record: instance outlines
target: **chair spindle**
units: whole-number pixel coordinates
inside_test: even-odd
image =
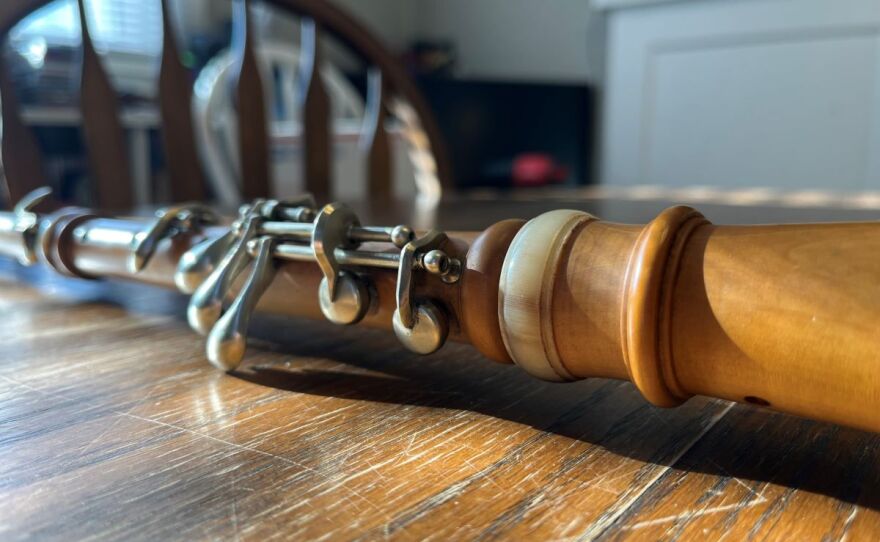
[[[2,104],[2,144],[0,148],[2,155],[2,167],[5,180],[5,190],[10,206],[21,199],[27,193],[39,187],[48,185],[41,154],[35,137],[31,129],[24,123],[21,113],[21,106],[2,52],[0,52],[0,104]]]
[[[124,131],[120,123],[119,110],[119,100],[95,49],[87,22],[84,0],[78,0],[82,41],[82,57],[80,99],[80,107],[82,114],[82,127],[93,179],[93,197],[97,205],[104,209],[129,209],[133,203],[133,186]]]
[[[172,199],[176,202],[205,200],[206,196],[206,181],[200,163],[194,137],[193,120],[191,106],[193,84],[189,73],[180,60],[180,53],[171,14],[168,0],[161,0],[163,38],[158,97],[162,124],[161,130],[166,164],[169,177]]]
[[[331,195],[331,165],[332,157],[329,97],[320,74],[321,57],[320,52],[320,28],[312,18],[303,18],[301,22],[301,50],[300,73],[302,105],[303,139],[303,153],[304,177],[306,190],[314,195],[318,201],[327,201]]]
[[[237,65],[232,71],[232,82],[238,116],[238,138],[241,168],[242,194],[244,200],[271,196],[270,155],[267,118],[262,80],[256,56],[249,15],[249,0],[234,0],[233,7],[231,48],[235,56]]]
[[[384,126],[387,118],[386,99],[386,90],[381,70],[372,66],[368,72],[366,109],[361,133],[360,144],[361,150],[365,154],[367,165],[367,183],[369,199],[379,201],[389,201],[393,196],[393,183],[391,163],[391,152],[389,138]]]

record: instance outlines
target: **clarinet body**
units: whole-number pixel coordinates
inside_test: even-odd
[[[295,201],[260,200],[242,208],[236,221],[226,225],[204,205],[185,205],[163,209],[153,218],[107,218],[83,209],[67,209],[40,215],[31,210],[46,192],[27,197],[12,213],[0,213],[0,253],[28,264],[46,264],[63,274],[89,279],[113,277],[174,288],[191,295],[187,316],[191,328],[206,336],[206,358],[221,370],[234,370],[244,360],[248,323],[255,310],[393,330],[406,348],[428,355],[449,340],[468,342],[493,361],[515,364],[536,377],[559,382],[598,377],[630,380],[652,404],[670,407],[698,394],[746,403],[880,433],[880,222],[718,227],[690,207],[669,208],[646,226],[608,223],[580,211],[551,211],[529,221],[505,220],[481,232],[415,234],[408,227],[363,227],[350,209],[337,203],[318,208],[307,198]]]

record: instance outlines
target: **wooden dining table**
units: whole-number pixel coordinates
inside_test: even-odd
[[[309,321],[259,317],[251,325],[252,340],[243,369],[226,375],[205,362],[202,339],[187,328],[183,295],[120,281],[81,281],[2,261],[0,273],[0,540],[150,539],[435,540],[497,539],[576,540],[754,540],[870,540],[880,538],[880,435],[696,396],[674,410],[653,407],[628,383],[597,378],[565,385],[536,381],[517,368],[487,361],[468,345],[450,344],[427,358],[407,352],[390,333]],[[494,197],[449,199],[428,216],[409,205],[361,210],[373,225],[425,219],[447,230],[480,229],[502,218],[528,218],[557,207],[580,208],[610,220],[643,223],[670,203],[662,200],[531,198],[502,193]],[[715,223],[877,220],[878,210],[835,207],[734,206],[707,203],[696,205]]]

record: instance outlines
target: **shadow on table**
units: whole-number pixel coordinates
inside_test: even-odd
[[[673,466],[676,471],[717,476],[721,480],[704,484],[708,491],[721,487],[732,478],[755,481],[750,486],[757,494],[765,482],[819,494],[880,511],[880,436],[868,433],[780,414],[748,406],[736,406],[715,423],[728,404],[697,398],[676,409],[658,409],[648,404],[629,383],[594,379],[571,384],[553,384],[535,380],[517,368],[490,363],[469,346],[449,345],[433,356],[420,357],[403,350],[391,333],[355,328],[340,328],[327,323],[285,319],[259,318],[252,327],[265,339],[263,347],[293,356],[289,367],[247,365],[233,376],[261,385],[292,392],[420,407],[473,412],[534,427],[550,438],[556,435],[595,445],[608,452],[653,464]],[[107,303],[140,313],[175,314],[183,321],[185,298],[151,288],[111,283],[107,286],[78,282],[72,291],[68,286],[69,279],[48,280],[38,276],[35,283],[61,296],[59,303]],[[307,358],[328,359],[327,370],[298,369],[297,361]],[[586,466],[594,457],[585,453],[581,461]]]
[[[680,458],[680,453],[722,414],[729,403],[696,398],[676,409],[659,409],[648,404],[629,383],[596,379],[569,384],[553,384],[534,380],[518,369],[486,361],[472,347],[450,344],[434,356],[420,357],[403,350],[390,334],[364,330],[329,328],[323,324],[299,323],[293,333],[288,319],[285,333],[279,333],[272,322],[255,326],[274,339],[271,348],[301,358],[319,358],[342,364],[339,370],[298,369],[295,360],[287,366],[247,366],[233,375],[246,381],[290,392],[422,407],[470,411],[534,427],[545,432],[596,445],[612,453],[654,464],[671,465],[678,471],[702,473],[723,479],[705,484],[707,492],[735,479],[755,481],[749,487],[757,494],[766,482],[819,494],[880,511],[880,439],[878,435],[740,405],[733,407]]]

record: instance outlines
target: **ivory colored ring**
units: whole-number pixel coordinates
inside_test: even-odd
[[[502,338],[505,346],[513,361],[531,375],[545,380],[556,381],[574,380],[574,376],[567,371],[557,352],[552,323],[552,298],[557,270],[565,245],[574,229],[579,225],[595,218],[585,212],[571,210],[557,210],[540,215],[526,223],[514,238],[505,257],[500,277],[498,314]]]

